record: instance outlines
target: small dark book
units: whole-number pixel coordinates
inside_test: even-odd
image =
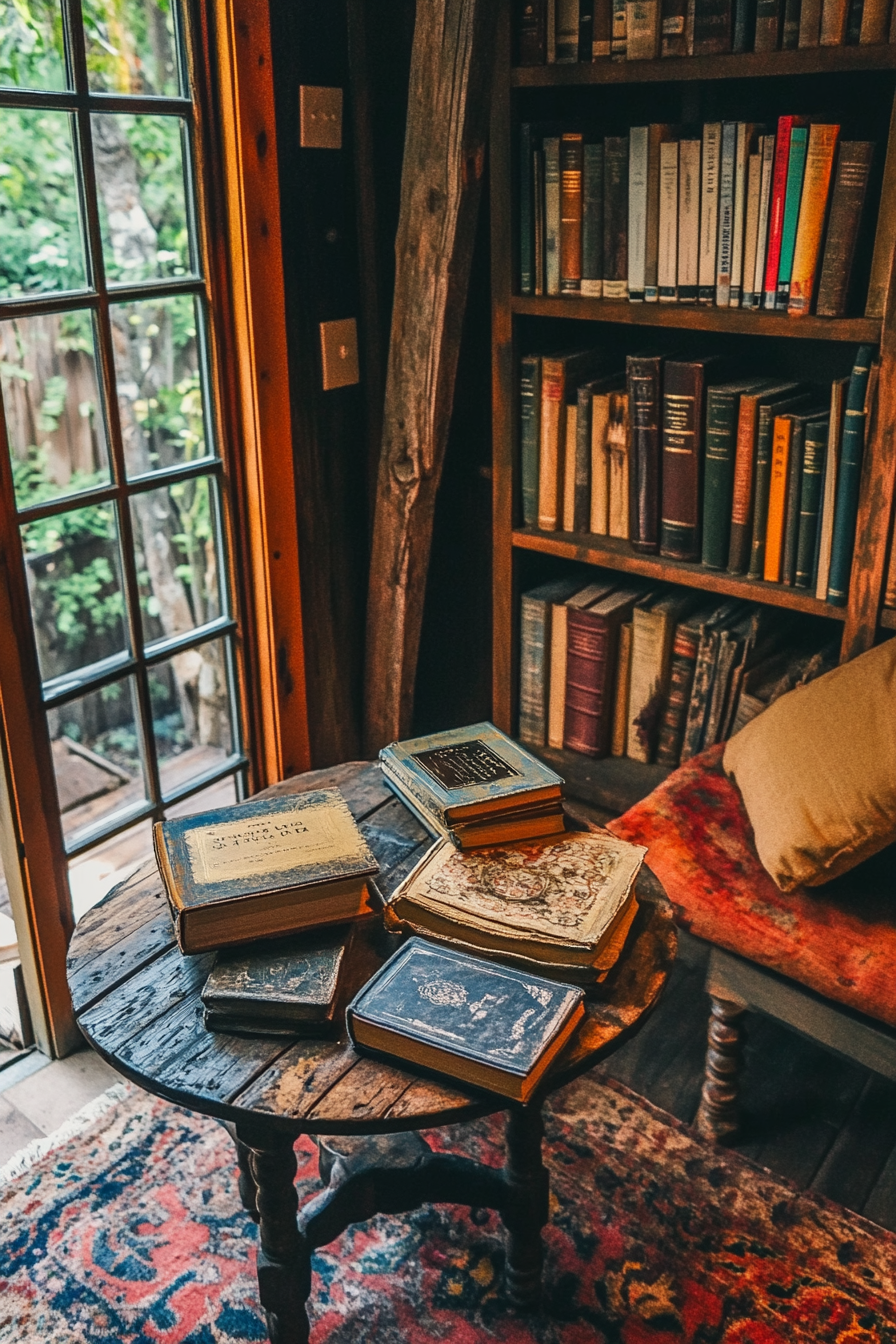
[[[664,368],[663,387],[660,554],[670,558],[694,561],[700,559],[701,520],[700,516],[706,387],[716,357],[709,356],[688,361],[667,361]]]
[[[526,1103],[584,1016],[583,990],[412,938],[373,977],[348,1006],[346,1020],[352,1042],[358,1049],[447,1076],[456,1081]]]
[[[874,142],[860,141],[848,141],[840,143],[821,269],[816,311],[819,316],[840,317],[846,313],[856,247],[874,151]]]
[[[248,1034],[329,1035],[334,1029],[340,977],[346,958],[349,935],[344,928],[325,933],[262,941],[249,949],[242,947],[219,953],[201,994],[205,1026],[212,1030]]]
[[[515,20],[518,64],[522,66],[537,66],[545,63],[547,58],[547,25],[548,7],[547,0],[518,0],[515,9]]]
[[[661,491],[661,435],[660,422],[662,399],[663,354],[645,354],[627,356],[627,384],[631,430],[629,501],[630,505],[629,538],[634,549],[645,552],[656,552],[659,547],[659,522]]]
[[[693,27],[693,55],[704,55],[730,52],[732,44],[732,7],[731,0],[695,0]]]

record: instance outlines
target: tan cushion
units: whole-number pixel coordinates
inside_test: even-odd
[[[763,865],[781,889],[787,892],[802,884],[814,887],[842,874],[896,840],[896,638],[780,698],[728,742],[723,757],[724,768],[736,781],[754,831],[757,851]]]

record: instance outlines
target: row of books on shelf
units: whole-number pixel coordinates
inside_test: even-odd
[[[873,45],[896,41],[896,27],[891,0],[517,0],[516,26],[517,58],[519,65],[567,64],[611,59],[631,61],[740,52],[850,45]]]
[[[733,599],[724,599],[599,571],[595,579],[583,586],[581,576],[556,580],[525,593],[521,600],[520,647],[520,739],[535,748],[561,748],[598,758],[610,755],[673,768],[736,732],[787,690],[814,678],[836,664],[840,640],[818,632],[818,621],[809,621],[803,630],[782,612]]]
[[[694,130],[661,123],[632,127],[627,135],[598,138],[578,130],[546,135],[533,123],[522,124],[520,142],[520,291],[523,295],[579,297],[785,311],[791,316],[843,317],[850,301],[855,256],[875,148],[874,141],[840,140],[840,126],[789,115],[780,117],[773,132],[754,122],[712,122]],[[881,317],[895,219],[882,215],[865,308],[866,316]]]
[[[523,523],[540,529],[621,538],[637,550],[804,590],[834,605],[846,605],[852,567],[866,426],[878,375],[872,346],[859,347],[850,376],[821,384],[767,376],[724,381],[724,361],[714,356],[680,360],[663,353],[631,354],[624,362],[598,348],[559,355],[529,355],[521,360],[519,408]]]

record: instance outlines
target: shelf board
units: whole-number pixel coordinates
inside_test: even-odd
[[[595,759],[576,752],[546,748],[533,748],[526,743],[526,750],[531,751],[565,779],[565,794],[607,811],[616,816],[622,813],[646,796],[668,776],[670,770],[663,766],[642,764],[624,757],[610,757]]]
[[[588,534],[549,533],[531,529],[513,531],[512,542],[515,547],[635,574],[659,581],[674,582],[716,593],[844,621],[847,610],[818,600],[807,592],[783,585],[749,580],[706,568],[700,564],[680,561],[635,552],[625,540]]]
[[[543,297],[513,296],[510,301],[511,311],[515,314],[664,327],[803,339],[878,344],[881,337],[881,320],[862,317],[831,319],[812,317],[790,318],[785,314],[739,309],[726,309],[703,305],[660,304],[574,297]]]
[[[896,69],[896,45],[879,45],[824,47],[768,52],[751,52],[640,61],[614,61],[608,59],[587,63],[518,67],[511,70],[511,86],[518,88],[537,88],[584,85],[758,78]]]

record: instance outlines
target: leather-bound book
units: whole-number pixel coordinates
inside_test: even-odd
[[[855,252],[874,152],[874,141],[844,141],[839,146],[830,211],[820,271],[816,311],[819,316],[841,317],[846,315]]]
[[[602,297],[604,253],[603,242],[604,218],[604,147],[602,141],[585,143],[583,149],[582,203],[582,264],[581,293],[583,297]]]
[[[827,601],[833,533],[833,528],[845,402],[849,379],[844,378],[832,381],[829,423],[819,520],[817,558],[817,573],[815,579],[815,595],[818,601]]]
[[[545,293],[550,296],[560,295],[560,201],[561,189],[560,166],[560,137],[550,136],[543,139],[544,183]]]
[[[560,291],[562,295],[578,294],[581,288],[582,270],[583,158],[583,137],[581,133],[566,133],[561,137],[560,150],[561,191],[560,196]]]
[[[661,0],[627,0],[626,9],[627,44],[626,59],[630,61],[637,60],[651,60],[660,57],[661,27]]]
[[[720,633],[725,624],[742,609],[742,604],[734,600],[728,600],[718,605],[712,615],[700,624],[700,639],[680,755],[682,764],[703,750],[706,724],[711,698]]]
[[[801,0],[784,0],[781,46],[784,50],[797,48],[799,44],[800,16]]]
[[[545,64],[547,57],[547,18],[548,0],[517,0],[516,11],[517,57],[518,64],[522,66],[535,66]]]
[[[704,428],[707,375],[716,357],[709,356],[685,362],[666,360],[663,376],[662,464],[662,505],[660,529],[660,554],[674,559],[697,560],[700,555],[700,515]]]
[[[704,55],[730,52],[732,40],[732,0],[695,0],[694,17],[693,55]]]
[[[813,124],[809,129],[809,138],[790,282],[788,312],[795,316],[807,315],[811,311],[833,171],[834,159],[840,127],[836,125]]]
[[[583,63],[590,63],[592,58],[594,19],[594,0],[579,0],[579,29],[578,62]]]
[[[608,137],[604,140],[604,273],[603,296],[608,299],[625,299],[628,291],[628,179],[629,137]]]
[[[524,525],[534,527],[538,521],[538,489],[541,411],[541,357],[537,355],[523,356],[520,362],[520,390],[519,395],[522,516]]]
[[[562,521],[566,438],[566,409],[580,383],[593,376],[609,356],[602,352],[590,349],[563,354],[542,356],[540,444],[538,498],[538,525],[542,530],[556,531]]]
[[[706,622],[711,619],[715,609],[715,605],[708,602],[676,625],[672,649],[668,693],[660,726],[655,762],[673,769],[679,764],[702,630]]]
[[[827,600],[835,605],[844,606],[847,602],[854,546],[862,463],[865,443],[866,409],[866,395],[875,351],[873,346],[859,346],[847,391],[834,516],[830,573]]]
[[[803,409],[810,401],[810,393],[798,392],[792,396],[771,404],[761,403],[759,409],[756,442],[753,517],[748,574],[749,579],[762,579],[764,574],[767,529],[771,480],[774,425],[777,417],[790,411]]]
[[[820,46],[841,46],[845,44],[846,39],[849,11],[849,0],[823,0],[822,5],[820,31]]]
[[[240,1034],[306,1035],[323,1036],[332,1034],[337,1025],[336,1012],[341,977],[346,964],[349,940],[356,925],[351,928],[263,941],[249,948],[241,947],[218,953],[201,995],[204,1023],[209,1030]]]
[[[679,303],[696,303],[698,295],[699,259],[699,218],[701,161],[701,141],[694,139],[683,139],[679,143],[678,238],[677,279],[677,297]]]
[[[567,671],[564,747],[596,758],[606,756],[610,749],[619,628],[631,618],[632,610],[644,589],[630,588],[615,591],[587,608],[568,610]]]
[[[612,30],[613,22],[613,5],[612,0],[594,0],[593,7],[593,23],[591,59],[594,61],[608,59],[611,55]]]
[[[564,578],[538,587],[522,595],[520,633],[520,689],[519,734],[521,740],[530,746],[541,747],[546,745],[549,673],[551,642],[551,625],[553,604],[565,602],[580,586],[580,580]]]
[[[802,0],[800,12],[798,47],[803,48],[819,46],[822,0]]]
[[[556,44],[555,59],[556,63],[574,63],[578,62],[579,38],[579,0],[554,0],[556,20]]]
[[[535,294],[535,261],[533,175],[533,140],[531,124],[526,122],[520,127],[519,192],[519,292],[524,295]]]
[[[783,16],[783,0],[757,0],[756,8],[755,33],[753,48],[757,52],[778,50],[780,43],[780,33]]]
[[[686,30],[688,7],[688,0],[661,0],[661,57],[682,57],[688,55]]]
[[[888,39],[890,12],[890,0],[865,0],[862,12],[859,41],[863,45],[873,45],[886,43]]]
[[[794,587],[808,590],[812,585],[816,554],[823,483],[830,424],[829,416],[807,424],[804,440],[794,580]]]
[[[580,989],[412,938],[377,972],[347,1008],[347,1025],[352,1042],[359,1050],[447,1076],[459,1082],[521,1102],[527,1101],[582,1019],[584,992]],[[481,1005],[474,1018],[469,1008],[473,1002]]]
[[[677,624],[697,602],[697,595],[675,591],[647,596],[635,605],[632,617],[633,630],[631,675],[629,696],[627,752],[630,759],[650,764],[655,753],[663,711],[668,691],[672,645]]]
[[[564,742],[568,646],[568,619],[571,609],[579,609],[589,606],[608,594],[615,585],[611,582],[599,581],[580,589],[560,603],[555,603],[552,612],[550,675],[548,709],[547,746],[561,750]]]
[[[757,0],[734,0],[733,9],[733,16],[732,51],[739,53],[752,50],[756,31],[756,16]]]
[[[737,420],[734,471],[732,491],[730,537],[727,567],[731,574],[745,574],[749,566],[752,534],[757,437],[760,405],[768,405],[783,397],[792,396],[798,385],[793,383],[775,383],[767,381],[757,391],[746,391],[741,395]]]
[[[659,525],[662,449],[661,434],[663,354],[644,354],[627,356],[627,381],[628,407],[631,430],[631,447],[629,469],[629,491],[630,513],[629,540],[636,550],[649,553],[659,550]]]
[[[781,567],[781,581],[788,586],[795,586],[797,551],[800,524],[801,492],[804,471],[806,435],[813,421],[808,415],[790,416],[793,426],[788,470]],[[820,424],[826,421],[827,411],[818,407],[813,418]]]
[[[629,695],[631,670],[632,622],[627,622],[620,627],[618,648],[611,736],[611,755],[620,759],[626,755]]]
[[[734,475],[741,395],[758,391],[767,384],[748,379],[710,387],[707,392],[703,492],[702,563],[709,568],[724,569],[728,561]]]
[[[658,232],[658,263],[657,267],[658,297],[660,303],[673,303],[677,301],[677,269],[679,224],[678,211],[679,163],[679,145],[677,141],[665,141],[660,146],[659,209]]]
[[[627,36],[627,23],[626,0],[612,0],[611,59],[618,60],[626,60]]]
[[[606,447],[608,464],[608,532],[610,536],[625,539],[629,539],[631,483],[631,429],[628,394],[624,392],[614,392],[609,395]]]

